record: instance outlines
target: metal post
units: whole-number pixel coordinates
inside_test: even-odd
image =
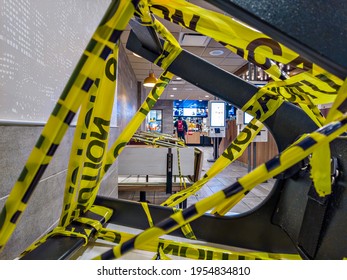
[[[167,194],[171,194],[172,192],[172,173],[173,161],[173,156],[171,148],[168,148],[167,161],[167,168],[166,185],[166,192]]]
[[[147,202],[146,197],[146,191],[140,191],[140,202]],[[149,182],[149,177],[150,176],[146,175],[146,182]]]
[[[219,138],[217,137],[212,138],[214,139],[213,142],[213,159],[207,159],[208,162],[214,162],[218,159],[219,155],[219,150],[218,152],[219,148],[218,150],[219,143],[217,142],[219,142]]]
[[[256,142],[252,142],[253,150],[253,162],[252,169],[255,169],[257,164],[256,163],[256,157],[257,159],[256,154],[256,147],[257,143]]]
[[[248,173],[252,170],[251,161],[251,147],[252,143],[247,147],[248,157]]]

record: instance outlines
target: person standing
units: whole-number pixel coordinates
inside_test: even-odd
[[[187,134],[188,128],[187,124],[185,120],[182,120],[182,119],[181,115],[175,123],[174,124],[174,128],[175,126],[178,138],[180,138],[185,142],[186,142],[185,137],[186,132]]]

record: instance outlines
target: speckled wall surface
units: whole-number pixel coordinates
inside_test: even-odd
[[[49,0],[44,1],[12,0],[0,0],[0,21],[1,25],[0,32],[0,120],[45,122],[53,108],[56,100],[62,91],[91,36],[100,22],[111,1],[107,0],[76,0],[72,1],[66,0],[59,1]]]
[[[0,259],[14,259],[34,241],[47,232],[55,227],[60,216],[66,176],[69,156],[75,128],[70,127],[47,169],[30,199],[28,206],[21,219],[14,233],[4,249],[0,254]],[[0,126],[0,153],[1,157],[0,166],[0,208],[1,210],[27,159],[41,132],[43,126],[7,126]],[[119,69],[121,69],[118,76],[117,99],[118,108],[114,108],[114,114],[117,114],[117,122],[118,126],[111,128],[110,135],[111,145],[138,109],[138,98],[137,81],[125,54],[124,49],[121,48],[119,56]],[[99,194],[107,196],[118,197],[117,181],[118,177],[117,164],[114,164],[105,176],[100,189]]]

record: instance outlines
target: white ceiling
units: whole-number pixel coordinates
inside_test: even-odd
[[[211,38],[206,46],[182,46],[182,48],[210,62],[231,73],[233,73],[248,62],[244,60],[244,59],[226,49],[220,44],[212,39]],[[183,80],[177,80],[180,78],[175,76],[162,95],[160,99],[168,99],[175,100],[179,99],[186,100],[209,100],[214,99],[214,96]],[[162,72],[161,68],[140,57],[135,56],[132,52],[126,50],[126,53],[136,76],[137,80],[142,82],[148,75],[151,68],[157,78]],[[180,34],[189,32],[190,33],[194,33],[194,32],[185,28],[162,19],[158,18],[173,35],[179,41]],[[202,0],[191,0],[190,2],[204,8],[221,12],[218,9]],[[121,41],[124,47],[126,48],[126,42],[130,32],[130,27],[128,27],[123,33],[121,37]],[[214,56],[209,53],[216,50],[223,50],[222,54]],[[150,91],[147,88],[147,93]]]

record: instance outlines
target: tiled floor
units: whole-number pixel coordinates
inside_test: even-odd
[[[240,177],[248,173],[248,168],[239,162],[237,161],[231,164],[216,176],[209,181],[194,195],[188,198],[187,203],[188,206],[197,202],[197,201],[209,196],[218,191],[232,184]],[[267,182],[259,185],[255,188],[242,200],[230,210],[228,214],[242,213],[250,210],[259,204],[266,197],[273,186],[274,182],[272,179]],[[201,175],[203,176],[213,163],[207,160],[209,159],[213,159],[213,147],[198,147],[204,152],[202,170]],[[146,198],[150,203],[159,204],[166,200],[169,196],[168,194],[161,192],[146,192]],[[119,192],[119,198],[139,201],[140,197],[140,192]],[[130,179],[127,177],[119,177],[119,183]],[[142,178],[137,178],[137,180],[144,180],[143,176]],[[160,178],[160,180],[165,180],[165,178]]]

